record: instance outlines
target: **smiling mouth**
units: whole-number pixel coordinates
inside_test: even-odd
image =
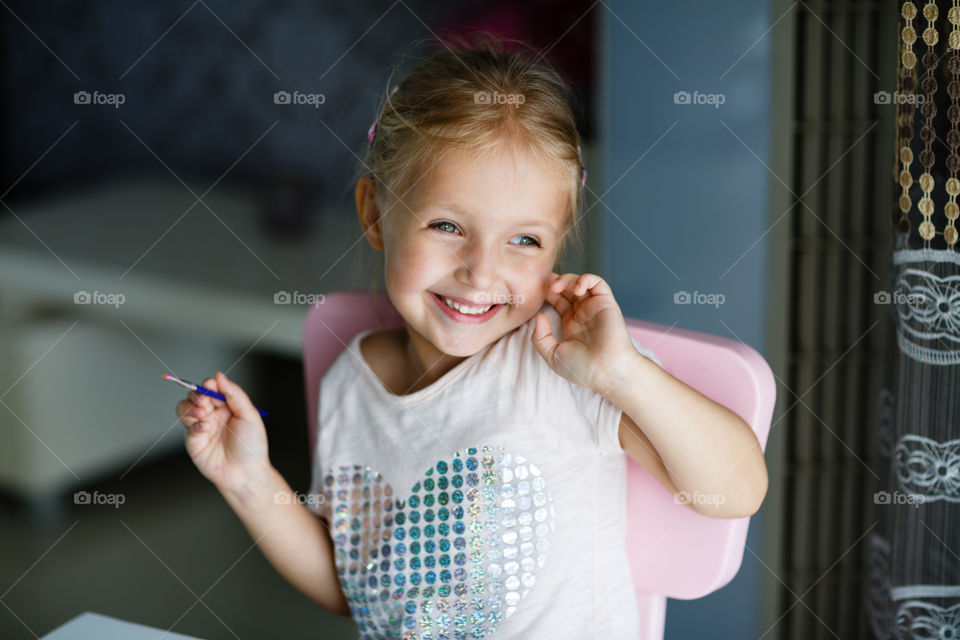
[[[497,304],[482,306],[473,306],[459,303],[454,300],[431,291],[430,293],[440,308],[449,316],[458,321],[463,322],[472,323],[485,322],[498,312],[500,308],[504,304]]]
[[[434,294],[448,307],[466,315],[481,315],[486,312],[496,305],[477,306],[473,306],[459,303],[451,299],[438,294]]]

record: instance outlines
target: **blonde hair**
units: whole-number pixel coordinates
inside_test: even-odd
[[[509,142],[516,154],[522,150],[554,167],[558,177],[569,185],[568,211],[557,251],[557,261],[561,259],[570,234],[580,242],[579,214],[582,204],[580,138],[571,104],[576,102],[568,82],[525,43],[482,35],[444,43],[443,48],[422,60],[400,82],[395,92],[386,91],[382,100],[373,141],[362,160],[361,175],[369,175],[375,184],[377,208],[381,211],[415,185],[422,172],[453,150],[484,151]],[[521,53],[506,50],[507,43],[520,45]],[[496,99],[497,95],[507,95],[507,102]]]

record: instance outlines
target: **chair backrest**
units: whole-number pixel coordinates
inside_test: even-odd
[[[644,468],[627,458],[627,550],[639,606],[643,640],[659,640],[663,638],[666,598],[697,599],[724,586],[736,575],[742,561],[749,519],[720,519],[704,516],[677,502]],[[711,399],[733,410],[751,425],[761,445],[765,449],[775,401],[775,385],[772,373],[764,358],[750,346],[724,337],[626,318],[627,330],[639,343],[654,352],[667,372]],[[366,292],[346,291],[326,294],[323,302],[309,309],[303,331],[303,357],[311,452],[315,437],[320,380],[355,335],[369,328],[385,329],[403,326],[403,320],[384,293],[373,299]]]

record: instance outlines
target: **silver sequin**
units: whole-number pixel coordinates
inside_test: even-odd
[[[324,497],[332,515],[332,530],[338,574],[362,639],[386,636],[422,640],[476,639],[488,637],[509,617],[536,582],[536,572],[545,566],[548,549],[548,536],[553,527],[553,504],[540,469],[521,455],[507,453],[500,447],[483,446],[455,453],[451,459],[437,461],[412,488],[409,495],[394,499],[394,489],[373,469],[356,465],[326,472],[322,482]]]

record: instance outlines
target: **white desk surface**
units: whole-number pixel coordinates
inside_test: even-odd
[[[120,620],[92,612],[86,612],[74,618],[43,637],[39,640],[161,640],[201,640],[197,638]]]

